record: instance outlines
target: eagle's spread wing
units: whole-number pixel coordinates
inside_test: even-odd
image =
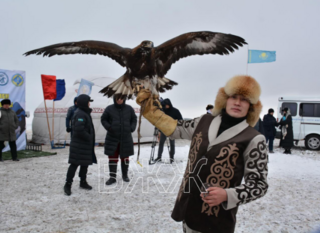
[[[23,55],[27,56],[33,54],[39,55],[43,54],[43,56],[48,56],[50,57],[56,55],[80,54],[91,54],[95,55],[97,54],[109,57],[117,62],[122,66],[126,66],[126,57],[127,53],[131,51],[131,49],[121,47],[113,43],[106,42],[100,41],[82,41],[78,42],[69,42],[56,44],[37,49],[27,52]]]
[[[186,33],[167,41],[155,48],[155,56],[157,67],[158,76],[159,75],[163,77],[171,67],[171,65],[180,59],[189,56],[193,55],[214,54],[218,54],[223,55],[228,54],[238,48],[243,46],[243,44],[247,44],[243,38],[234,35],[205,31],[198,32],[194,32]]]

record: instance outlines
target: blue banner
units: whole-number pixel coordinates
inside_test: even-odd
[[[84,79],[81,79],[80,85],[78,90],[77,95],[78,97],[81,93],[82,94],[90,95],[91,93],[92,87],[94,84],[94,83]]]
[[[57,79],[56,82],[56,98],[53,100],[56,101],[61,100],[65,95],[66,90],[65,87],[65,80],[63,79]]]
[[[24,150],[26,146],[26,126],[25,111],[26,107],[25,98],[25,86],[26,78],[25,71],[7,70],[0,69],[0,101],[3,99],[10,99],[12,104],[10,106],[16,113],[19,121],[19,125],[15,132],[17,140],[16,141],[17,150]],[[5,142],[6,147],[3,150],[3,152],[9,150],[8,142]],[[1,103],[0,106],[1,108]]]
[[[254,50],[249,50],[248,53],[248,63],[259,63],[272,62],[276,61],[276,51],[272,51]]]

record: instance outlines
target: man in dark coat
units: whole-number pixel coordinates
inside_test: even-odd
[[[74,113],[77,109],[78,108],[77,103],[77,97],[75,97],[74,100],[74,105],[70,107],[69,108],[67,113],[66,122],[66,131],[69,133],[71,133],[71,138],[73,133],[72,128],[72,120]]]
[[[284,148],[285,149],[284,153],[287,154],[291,154],[291,149],[293,146],[293,134],[292,119],[290,111],[290,109],[286,108],[285,107],[282,111],[282,113],[283,117],[281,119],[279,123],[281,126],[281,137],[280,146]]]
[[[71,186],[78,166],[80,166],[79,176],[81,180],[80,181],[80,187],[84,189],[90,190],[93,188],[87,183],[86,178],[88,166],[93,164],[98,162],[97,161],[94,150],[95,140],[95,132],[91,116],[90,114],[92,110],[90,107],[90,103],[94,100],[90,100],[90,96],[83,94],[78,96],[77,105],[78,103],[78,109],[74,113],[72,122],[73,134],[71,139],[70,148],[69,161],[70,165],[67,174],[66,183],[64,187],[64,190],[67,195],[71,195]]]
[[[171,103],[170,99],[166,99],[164,100],[163,100],[161,104],[162,104],[164,113],[169,116],[176,120],[181,120],[183,119],[181,114],[179,110],[173,107],[172,103]],[[158,156],[155,160],[156,162],[161,161],[163,150],[164,144],[167,138],[166,135],[161,132],[159,134],[160,139],[159,143]],[[171,164],[174,160],[175,148],[175,140],[170,139],[170,162]]]
[[[125,100],[123,100],[120,96],[114,95],[114,104],[108,106],[105,110],[101,117],[101,122],[103,126],[107,131],[105,142],[105,153],[109,158],[109,171],[110,177],[106,184],[106,185],[110,185],[116,182],[117,165],[119,154],[121,159],[121,163],[122,177],[125,182],[129,182],[131,180],[128,178],[129,156],[133,155],[134,153],[132,133],[136,130],[137,118],[133,108],[129,105],[125,104]]]
[[[264,133],[264,134],[266,138],[266,143],[270,142],[269,143],[269,153],[274,153],[273,150],[273,144],[276,133],[276,131],[275,127],[279,125],[278,124],[274,116],[273,117],[274,111],[271,107],[268,111],[268,114],[264,115],[263,121]]]
[[[12,159],[14,161],[20,161],[17,157],[16,136],[15,130],[17,129],[19,125],[19,121],[17,116],[15,112],[10,108],[11,102],[9,99],[3,99],[1,102],[2,107],[0,109],[0,159],[1,163],[3,161],[2,156],[2,151],[5,146],[3,142],[8,141],[9,143]]]

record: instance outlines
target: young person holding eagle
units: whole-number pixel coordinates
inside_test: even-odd
[[[249,76],[236,76],[227,82],[226,86],[218,90],[212,115],[206,114],[201,117],[188,121],[181,120],[177,121],[166,115],[161,111],[152,98],[157,100],[158,96],[152,94],[150,90],[144,89],[139,92],[136,101],[141,105],[146,102],[146,107],[142,115],[147,119],[167,136],[173,139],[191,139],[188,163],[172,214],[172,218],[176,221],[183,221],[184,232],[190,233],[203,232],[215,232],[232,233],[235,229],[237,208],[241,204],[247,203],[265,195],[268,189],[267,178],[268,171],[267,166],[268,155],[264,136],[252,128],[258,120],[262,107],[259,97],[261,92],[260,87],[256,80]],[[241,183],[243,177],[245,182]]]

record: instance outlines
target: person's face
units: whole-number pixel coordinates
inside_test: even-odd
[[[88,107],[90,107],[90,102],[88,102]]]
[[[124,103],[123,102],[124,100],[120,98],[116,100],[116,103],[120,105]]]
[[[10,105],[8,104],[6,104],[1,106],[5,109],[9,109],[10,107]]]
[[[165,108],[168,109],[171,107],[169,105],[165,105]]]
[[[250,105],[250,104],[249,100],[244,97],[240,95],[236,95],[229,97],[227,100],[226,108],[226,112],[231,116],[237,118],[245,117],[247,115]]]
[[[77,105],[77,102],[74,102],[75,105]]]
[[[270,116],[271,114],[273,117],[274,113],[275,112],[270,112]]]

